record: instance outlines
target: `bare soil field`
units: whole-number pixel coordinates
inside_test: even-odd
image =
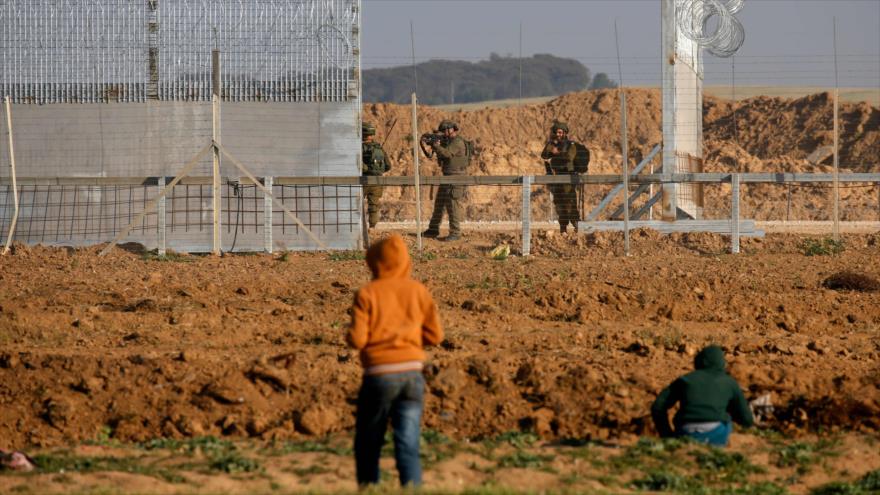
[[[633,257],[621,257],[621,234],[561,235],[549,230],[533,237],[531,258],[518,257],[519,241],[515,233],[466,231],[465,242],[445,243],[429,240],[415,258],[415,276],[430,287],[440,307],[448,339],[429,354],[424,425],[428,487],[450,491],[472,488],[531,490],[678,491],[718,489],[717,493],[804,493],[838,480],[854,487],[880,466],[880,292],[869,284],[840,288],[825,281],[844,271],[880,280],[880,234],[845,235],[842,253],[823,256],[823,239],[783,234],[743,240],[743,255],[727,255],[728,239],[708,234],[660,236],[651,230],[633,232]],[[98,258],[99,247],[75,250],[19,246],[0,261],[0,448],[32,449],[44,466],[37,474],[0,476],[0,486],[27,492],[93,490],[176,493],[228,491],[354,490],[349,450],[360,371],[356,354],[345,347],[342,337],[354,291],[370,277],[360,252],[209,256],[173,255],[161,258],[129,247]],[[726,348],[730,371],[752,399],[769,394],[774,407],[760,428],[736,435],[728,452],[653,440],[648,405],[663,386],[691,367],[694,352],[710,342]],[[501,243],[510,243],[514,257],[491,260],[487,252]],[[382,465],[393,474],[390,457]]]

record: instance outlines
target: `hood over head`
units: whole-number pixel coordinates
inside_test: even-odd
[[[374,244],[367,250],[366,261],[373,275],[373,279],[388,278],[407,278],[410,276],[412,267],[411,260],[406,245],[401,237],[395,234],[388,237]]]
[[[724,371],[725,365],[724,352],[720,346],[714,345],[709,345],[701,350],[694,358],[694,363],[695,369],[704,369],[709,370]]]

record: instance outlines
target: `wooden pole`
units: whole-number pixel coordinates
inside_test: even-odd
[[[839,242],[840,238],[839,225],[839,203],[840,199],[839,184],[839,88],[837,58],[837,21],[835,16],[833,22],[834,52],[835,86],[833,108],[834,113],[833,132],[834,153],[833,162],[833,238],[835,242]]]
[[[623,199],[624,225],[624,252],[625,256],[630,256],[630,231],[629,226],[630,216],[629,197],[630,193],[629,188],[628,155],[627,111],[626,92],[621,89],[621,113],[622,117],[621,128],[622,150],[623,156],[622,155],[623,191],[624,195]]]
[[[16,176],[15,159],[13,141],[13,135],[10,98],[6,95],[5,100],[5,104],[7,127],[9,156],[10,158],[10,175],[14,201],[14,213],[10,225],[5,245],[2,254],[6,255],[9,251],[12,240],[14,236],[16,226],[19,213],[19,201],[17,189]]]
[[[627,117],[627,109],[626,94],[624,88],[617,23],[617,19],[614,20],[614,29],[619,77],[619,88],[621,99],[621,135],[622,157],[623,190],[624,194],[623,202],[624,222],[624,252],[625,256],[630,256],[630,239],[629,222],[630,216],[629,193],[628,146]]]
[[[421,208],[420,181],[419,144],[419,140],[417,114],[417,96],[415,92],[411,94],[412,114],[412,137],[413,149],[414,171],[414,179],[416,206],[416,227],[417,247],[421,252],[422,248]]]
[[[220,51],[215,48],[212,53],[212,140],[215,144],[213,148],[212,181],[213,238],[212,243],[212,254],[221,255],[221,233],[222,197],[220,170],[220,152],[216,145],[220,143],[220,96],[221,92],[220,81]]]

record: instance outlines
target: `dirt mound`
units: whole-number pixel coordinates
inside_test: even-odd
[[[470,172],[475,175],[539,175],[545,172],[539,156],[550,125],[555,118],[567,122],[572,130],[572,138],[588,145],[591,151],[590,174],[619,173],[621,160],[619,94],[614,90],[596,90],[565,95],[543,104],[449,112],[426,106],[417,108],[421,132],[431,129],[443,118],[459,122],[464,136],[475,141],[477,153]],[[833,140],[832,100],[827,92],[796,99],[758,97],[736,102],[705,96],[704,103],[705,171],[782,172],[830,172],[830,154],[813,163],[808,158],[812,153],[831,144]],[[865,103],[841,105],[840,163],[842,172],[873,172],[880,152],[880,110]],[[393,175],[412,175],[411,107],[391,104],[365,104],[363,118],[376,124],[379,142],[387,140],[384,146],[393,160]],[[627,89],[630,165],[638,164],[662,139],[662,106],[659,89]],[[806,189],[804,194],[796,194],[792,205],[787,205],[785,188],[770,186],[752,186],[745,191],[746,213],[755,219],[808,218],[816,211],[826,210],[828,191]],[[518,189],[482,186],[470,188],[468,218],[491,220],[517,218],[519,213]],[[387,188],[383,216],[389,219],[414,218],[412,188]],[[844,190],[843,200],[851,207],[844,208],[843,216],[857,218],[866,211],[876,210],[876,194],[870,188]],[[727,215],[729,196],[723,186],[707,188],[707,214]],[[589,187],[585,199],[587,205],[596,205],[608,188]],[[439,175],[435,162],[421,158],[422,174]],[[549,194],[533,198],[534,209],[549,209]]]
[[[823,286],[829,289],[836,290],[850,290],[864,292],[872,292],[880,290],[880,282],[873,278],[860,273],[846,272],[840,272],[834,274],[823,281]]]

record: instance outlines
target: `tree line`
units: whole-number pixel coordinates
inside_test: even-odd
[[[530,58],[503,57],[493,52],[487,60],[476,62],[441,60],[433,60],[412,66],[404,66],[364,70],[363,75],[363,99],[367,102],[387,102],[404,104],[409,102],[413,91],[417,90],[420,103],[435,105],[507,99],[552,96],[575,91],[614,87],[618,85],[603,72],[592,76],[590,70],[577,60],[557,57],[549,54],[537,54]]]

